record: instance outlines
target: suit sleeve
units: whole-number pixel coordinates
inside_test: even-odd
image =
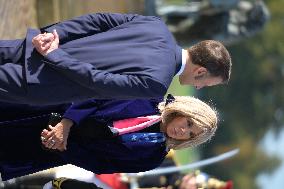
[[[48,32],[52,32],[55,28],[59,36],[60,43],[62,43],[80,38],[99,33],[104,32],[110,29],[123,24],[129,22],[138,17],[142,17],[140,15],[130,14],[120,14],[110,13],[108,14],[99,13],[95,14],[89,14],[78,17],[73,18],[73,19],[61,22],[41,28],[41,33]]]
[[[91,99],[93,100],[88,100],[83,102],[73,103],[65,112],[63,116],[63,117],[71,120],[76,124],[74,125],[79,125],[81,121],[91,116],[96,118],[97,117],[103,116],[104,118],[108,120],[124,118],[125,115],[120,113],[124,110],[124,109],[131,105],[136,104],[136,100],[118,100],[110,99],[106,100],[102,99],[99,100],[95,99]],[[146,107],[146,111],[149,109],[153,109],[153,107]],[[144,110],[140,110],[141,112]]]
[[[97,110],[100,104],[103,103],[103,100],[90,100],[82,102],[78,103],[73,103],[65,112],[63,116],[63,117],[71,120],[77,125],[83,120],[92,114],[94,114]]]
[[[61,49],[56,49],[47,55],[46,58],[50,61],[44,61],[45,63],[53,68],[77,84],[87,88],[93,90],[96,98],[118,98],[122,99],[145,98],[159,97],[164,96],[168,88],[163,84],[154,78],[146,75],[130,75],[124,74],[112,73],[102,70],[98,70],[91,64],[84,62],[78,60],[73,58],[67,53]]]
[[[124,100],[118,100],[114,99],[110,100],[100,100],[94,99],[82,102],[77,103],[73,103],[65,112],[63,117],[71,120],[77,125],[83,120],[90,116],[95,118],[102,117],[106,120],[118,120],[127,118],[132,117],[136,117],[146,115],[154,115],[159,113],[159,110],[157,108],[158,104],[162,101],[162,98],[158,98],[154,99],[146,99]]]

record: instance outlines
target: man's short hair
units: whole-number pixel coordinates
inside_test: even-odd
[[[207,69],[212,76],[219,76],[223,79],[223,83],[227,83],[229,81],[231,72],[231,66],[232,66],[230,54],[223,44],[217,41],[213,40],[204,40],[194,45],[188,49],[188,53],[191,58],[192,63],[195,64],[199,65]]]

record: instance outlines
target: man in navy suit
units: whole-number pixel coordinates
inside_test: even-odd
[[[229,53],[221,43],[211,40],[203,41],[186,50],[181,49],[176,43],[164,22],[159,17],[122,14],[99,14],[86,15],[51,25],[38,30],[28,29],[25,40],[0,40],[0,101],[15,103],[41,104],[55,104],[92,98],[108,98],[127,99],[161,97],[165,94],[174,76],[179,75],[180,84],[187,84],[192,85],[199,89],[206,86],[210,86],[228,82],[231,70],[231,59]]]

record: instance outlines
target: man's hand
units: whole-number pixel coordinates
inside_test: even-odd
[[[40,34],[36,36],[32,39],[32,43],[36,49],[41,55],[45,56],[49,53],[58,48],[59,44],[59,37],[55,29],[53,32],[54,33],[48,33]]]
[[[41,134],[42,140],[42,144],[47,148],[52,149],[56,149],[62,151],[66,150],[68,136],[69,136],[70,129],[73,124],[73,121],[68,119],[63,118],[57,125],[53,127],[54,126],[49,125],[49,129],[51,130],[44,129]]]
[[[182,179],[182,181],[179,187],[179,189],[197,189],[197,185],[196,178],[194,174],[187,174],[189,175],[185,175]]]

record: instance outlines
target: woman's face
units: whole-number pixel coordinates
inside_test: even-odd
[[[178,116],[176,117],[166,125],[166,132],[169,137],[178,140],[187,140],[191,138],[193,138],[203,132],[202,131],[199,127],[195,126],[197,125],[192,125],[192,123],[185,118],[187,117],[182,116]]]

